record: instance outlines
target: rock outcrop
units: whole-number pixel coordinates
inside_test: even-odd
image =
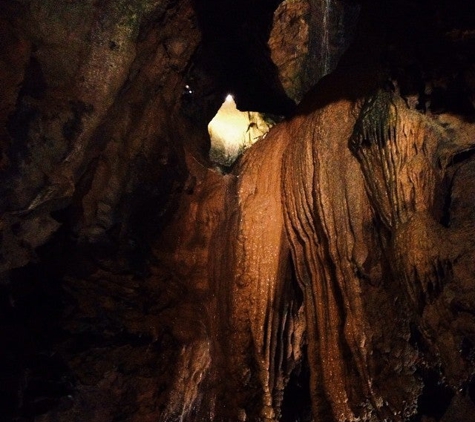
[[[0,145],[2,149],[0,172],[0,413],[5,420],[50,422],[55,421],[339,421],[471,422],[475,413],[475,242],[472,235],[475,228],[475,82],[473,6],[462,0],[431,3],[369,0],[218,2],[180,0],[108,1],[0,0]],[[207,126],[230,89],[238,108],[281,115],[266,137],[249,148],[227,173],[210,162]]]

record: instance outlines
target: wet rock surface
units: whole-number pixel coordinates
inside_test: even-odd
[[[197,2],[164,0],[60,2],[0,0],[0,182],[0,420],[11,421],[317,421],[471,421],[475,400],[475,275],[474,271],[475,103],[474,13],[470,2],[322,1]],[[278,114],[280,122],[224,173],[210,162],[207,126],[229,89],[234,91],[238,108]]]

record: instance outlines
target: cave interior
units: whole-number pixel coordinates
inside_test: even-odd
[[[475,422],[475,3],[461,0],[0,0],[0,421],[10,422],[212,422],[403,422]],[[215,152],[208,126],[221,107],[230,101],[247,138],[254,140],[232,152]]]

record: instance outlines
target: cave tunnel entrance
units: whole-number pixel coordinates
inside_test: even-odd
[[[210,154],[210,159],[215,163],[224,167],[229,167],[243,151],[265,136],[274,123],[271,119],[264,114],[253,111],[242,111],[238,110],[233,96],[228,94],[217,113],[209,123],[208,128],[211,143]]]

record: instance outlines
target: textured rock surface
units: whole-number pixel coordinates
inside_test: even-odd
[[[26,2],[22,5],[1,6],[9,13],[19,18],[11,23],[17,27],[15,33],[28,50],[22,71],[26,73],[15,103],[9,99],[5,113],[9,117],[5,123],[10,139],[4,150],[5,163],[2,178],[2,207],[7,228],[16,224],[16,234],[11,235],[2,269],[6,270],[24,265],[31,259],[34,248],[45,242],[49,235],[58,228],[47,212],[57,211],[74,202],[82,214],[76,228],[77,235],[88,240],[106,237],[105,232],[115,227],[124,234],[131,213],[138,204],[133,198],[135,194],[141,195],[140,201],[166,201],[166,193],[160,191],[169,189],[180,170],[179,159],[183,152],[173,146],[173,136],[179,136],[173,122],[165,122],[173,109],[178,106],[183,82],[183,71],[199,40],[199,32],[193,24],[191,5],[184,3],[171,10],[158,2],[98,4],[87,3],[68,3],[58,6],[53,2]],[[159,30],[146,27],[147,18],[166,22]],[[127,212],[118,212],[125,193],[132,197]],[[179,41],[179,27],[187,28],[189,40]],[[144,30],[139,39],[139,26],[142,21]],[[176,45],[172,52],[166,49],[171,44]],[[154,125],[155,118],[166,123]]]
[[[353,39],[355,27],[360,8],[359,4],[337,0],[287,0],[280,3],[274,14],[274,20],[268,43],[271,51],[271,57],[278,69],[279,78],[286,92],[294,101],[299,102],[307,91],[315,85],[317,81],[335,69],[339,60]]]
[[[2,149],[0,173],[0,418],[10,421],[290,421],[469,421],[473,419],[475,350],[474,195],[475,94],[473,5],[463,1],[337,1],[200,1],[177,0],[109,1],[0,0],[0,145]],[[294,116],[276,125],[266,138],[251,147],[226,175],[208,161],[207,125],[231,89],[240,108]],[[299,100],[312,84],[337,66],[294,110],[293,100]],[[345,51],[356,18],[355,42]]]
[[[1,252],[2,285],[2,352],[2,418],[29,420],[54,408],[42,420],[110,420],[124,417],[142,421],[158,418],[167,406],[165,391],[174,389],[166,367],[182,364],[175,356],[177,344],[171,334],[164,334],[160,327],[173,326],[157,314],[182,294],[179,283],[162,297],[156,280],[177,280],[168,270],[149,276],[150,244],[167,219],[187,177],[184,149],[187,124],[179,115],[187,65],[201,38],[190,2],[145,1],[141,2],[2,2],[2,85],[8,88],[2,97]],[[167,375],[160,381],[160,371]],[[200,348],[190,353],[203,353]]]
[[[304,113],[272,130],[266,139],[250,150],[236,171],[241,175],[237,187],[239,216],[231,227],[233,233],[239,233],[235,251],[236,269],[232,271],[235,288],[231,292],[231,322],[235,327],[229,351],[233,356],[232,368],[245,368],[250,358],[253,372],[241,371],[239,385],[252,389],[253,378],[261,386],[260,415],[265,421],[278,419],[284,387],[293,368],[299,363],[304,344],[310,369],[310,392],[314,416],[323,420],[406,420],[421,410],[421,399],[430,371],[436,372],[440,383],[455,393],[470,382],[474,369],[472,360],[460,348],[463,343],[473,344],[473,318],[465,313],[462,321],[448,298],[458,296],[468,309],[473,289],[473,271],[466,266],[473,253],[469,218],[464,229],[454,227],[450,218],[456,218],[451,208],[443,210],[444,203],[437,198],[452,182],[453,171],[445,165],[444,153],[453,157],[467,149],[466,141],[475,137],[475,124],[456,119],[449,125],[442,116],[427,116],[411,109],[397,93],[378,89],[378,76],[367,72],[348,80],[345,74],[337,72],[318,88],[305,104]],[[298,284],[303,294],[303,302],[283,286],[293,285],[285,272],[289,246],[280,229],[285,222]],[[259,410],[246,407],[248,418],[257,421]],[[349,98],[334,100],[335,91],[341,89]],[[449,214],[448,221],[441,223],[443,211]],[[470,168],[470,158],[459,170]],[[452,128],[457,125],[460,131],[455,136]],[[473,186],[473,180],[466,179],[467,186]],[[272,188],[281,185],[281,193]]]
[[[289,247],[284,233],[281,195],[278,188],[281,182],[281,158],[289,136],[286,125],[271,130],[268,136],[257,144],[252,153],[246,155],[239,167],[240,174],[235,193],[229,200],[236,215],[232,216],[228,230],[232,234],[234,263],[225,273],[233,282],[226,292],[229,303],[227,318],[232,327],[225,342],[230,369],[235,387],[249,390],[236,402],[237,410],[252,420],[260,417],[271,420],[279,416],[283,395],[283,391],[291,372],[300,361],[302,352],[304,324],[300,302],[297,296],[292,278],[289,257]],[[228,417],[244,420],[238,413]],[[262,391],[254,391],[257,384],[261,387]],[[247,361],[248,370],[242,363]]]

